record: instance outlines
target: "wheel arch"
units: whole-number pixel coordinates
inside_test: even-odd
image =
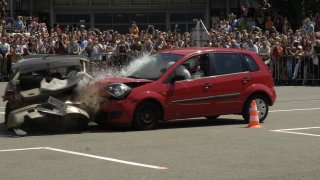
[[[257,91],[255,92],[254,92],[247,97],[245,102],[244,103],[249,99],[254,96],[260,95],[264,97],[265,98],[266,98],[268,105],[271,106],[272,105],[272,101],[269,95],[267,95],[269,94],[263,91]]]
[[[163,106],[160,101],[156,100],[158,99],[151,98],[148,98],[141,100],[136,106],[134,110],[133,116],[135,115],[136,111],[136,110],[142,103],[149,102],[156,104],[160,109],[161,116],[160,119],[162,121],[164,117],[164,110]]]

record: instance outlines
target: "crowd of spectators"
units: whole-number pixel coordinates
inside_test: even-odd
[[[51,28],[46,19],[39,20],[35,16],[25,20],[19,15],[14,22],[14,33],[9,33],[3,30],[1,34],[0,52],[1,74],[3,75],[8,73],[12,63],[16,62],[22,57],[32,54],[78,54],[87,55],[93,61],[97,60],[100,61],[104,58],[108,59],[109,65],[121,65],[125,64],[133,58],[143,54],[151,54],[160,50],[166,49],[198,46],[192,38],[191,32],[180,32],[176,30],[163,31],[157,30],[155,26],[149,25],[147,29],[139,29],[138,24],[134,22],[128,29],[128,33],[121,33],[114,29],[99,30],[77,25],[67,26],[62,28],[58,24]],[[290,26],[290,22],[279,14],[273,12],[271,5],[265,0],[257,9],[249,5],[242,5],[241,12],[238,16],[232,13],[226,18],[220,18],[212,23],[211,28],[208,29],[209,37],[205,46],[210,47],[229,48],[246,49],[255,52],[260,55],[265,62],[269,65],[272,72],[283,79],[292,80],[299,78],[305,78],[319,80],[319,62],[318,55],[320,52],[320,16],[318,12],[314,17],[304,19],[300,28],[293,30]],[[303,69],[304,65],[308,67],[308,71]]]

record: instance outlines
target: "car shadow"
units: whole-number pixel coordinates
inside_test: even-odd
[[[224,126],[228,125],[245,124],[245,121],[241,119],[240,119],[220,118],[216,119],[196,118],[192,118],[194,119],[180,120],[175,120],[168,122],[164,122],[159,125],[159,129],[168,129],[187,128],[201,127],[212,126]]]
[[[27,136],[48,136],[52,135],[71,134],[76,134],[99,133],[108,133],[131,132],[137,132],[129,126],[113,126],[103,127],[94,123],[89,123],[88,129],[84,130],[62,129],[64,130],[56,129],[49,129],[46,127],[38,127],[30,129],[26,132],[28,132]],[[175,120],[167,122],[163,122],[159,124],[158,130],[172,129],[189,128],[203,127],[218,126],[224,126],[242,124],[247,124],[241,119],[220,118],[216,119],[196,118],[192,118],[194,119]],[[0,137],[21,137],[13,131],[9,131],[5,129],[4,123],[0,123]]]

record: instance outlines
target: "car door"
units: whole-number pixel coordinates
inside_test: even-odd
[[[252,78],[250,72],[246,70],[245,64],[241,55],[237,53],[211,53],[211,67],[213,70],[213,85],[214,89],[213,93],[214,99],[214,106],[215,113],[220,115],[224,114],[241,113],[242,109],[244,103],[245,91],[248,87],[252,85]]]
[[[212,87],[212,82],[208,76],[209,72],[204,72],[204,76],[193,79],[189,79],[177,80],[174,82],[167,84],[168,92],[167,98],[166,119],[171,119],[188,118],[192,117],[207,116],[208,110],[210,111],[212,107],[212,99],[210,91]],[[190,61],[197,57],[192,57],[187,60],[180,66],[187,66],[190,71],[192,65]],[[207,67],[209,67],[209,54],[203,54],[201,58],[206,58]],[[176,71],[180,67],[177,67]],[[210,69],[205,69],[207,71]]]

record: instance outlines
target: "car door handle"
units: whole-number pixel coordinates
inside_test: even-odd
[[[247,83],[251,81],[251,78],[247,77],[246,77],[242,79],[243,83]]]
[[[214,86],[213,85],[212,83],[205,83],[204,86],[205,89],[208,89]]]

